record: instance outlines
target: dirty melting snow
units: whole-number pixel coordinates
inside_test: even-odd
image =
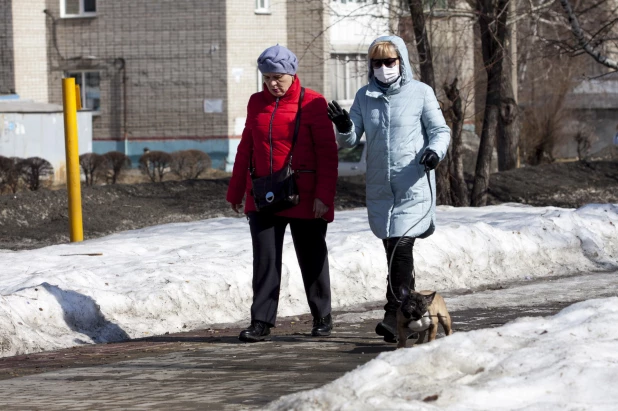
[[[0,251],[0,347],[2,356],[62,348],[87,343],[104,342],[205,328],[214,324],[248,320],[252,295],[251,286],[252,256],[248,224],[244,218],[221,218],[189,223],[170,224],[124,232],[77,244],[59,245],[19,252]],[[503,205],[480,208],[438,207],[436,233],[414,246],[418,288],[444,290],[475,287],[506,281],[616,268],[618,253],[618,205],[589,205],[576,210],[515,205]],[[364,209],[336,213],[336,221],[329,226],[328,243],[334,309],[384,299],[386,285],[386,261],[381,241],[370,232]],[[282,285],[278,315],[284,316],[308,312],[302,281],[289,233],[284,246]]]
[[[321,388],[283,397],[267,406],[269,410],[430,410],[538,410],[542,409],[589,410],[615,410],[618,403],[618,390],[610,388],[618,378],[618,331],[614,325],[618,323],[618,297],[581,302],[566,308],[553,317],[539,318],[521,318],[502,327],[455,334],[428,344],[381,354],[375,359]]]

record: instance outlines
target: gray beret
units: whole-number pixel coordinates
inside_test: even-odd
[[[298,61],[296,55],[287,48],[277,44],[264,50],[257,60],[258,68],[262,74],[267,73],[277,73],[295,75],[298,67]]]

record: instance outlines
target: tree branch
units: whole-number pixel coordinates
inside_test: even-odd
[[[568,17],[569,22],[571,26],[571,30],[576,40],[583,49],[599,63],[615,70],[618,70],[618,63],[614,60],[610,59],[606,56],[602,55],[600,51],[595,50],[585,38],[584,33],[572,8],[568,0],[559,0]]]

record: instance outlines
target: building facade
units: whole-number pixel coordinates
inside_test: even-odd
[[[116,150],[126,153],[135,162],[145,149],[171,151],[190,148],[203,150],[211,156],[214,168],[231,169],[246,117],[246,106],[251,94],[263,88],[255,60],[266,47],[279,43],[293,50],[300,59],[298,74],[303,85],[341,102],[343,106],[351,105],[356,91],[367,82],[367,48],[378,35],[399,32],[402,6],[400,0],[186,0],[180,1],[126,0],[0,0],[0,11],[4,23],[0,27],[0,94],[17,94],[20,98],[43,103],[62,104],[61,78],[73,76],[81,87],[82,104],[93,113],[93,151],[100,153]]]

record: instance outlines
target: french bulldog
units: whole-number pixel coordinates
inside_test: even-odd
[[[428,342],[435,340],[438,328],[438,321],[442,326],[447,336],[453,334],[452,325],[452,321],[447,309],[443,297],[436,292],[428,291],[424,291],[416,292],[404,286],[400,290],[402,301],[397,313],[397,321],[398,343],[397,348],[405,348],[410,330],[419,333],[419,337],[415,344],[423,344],[427,331],[429,331]]]

